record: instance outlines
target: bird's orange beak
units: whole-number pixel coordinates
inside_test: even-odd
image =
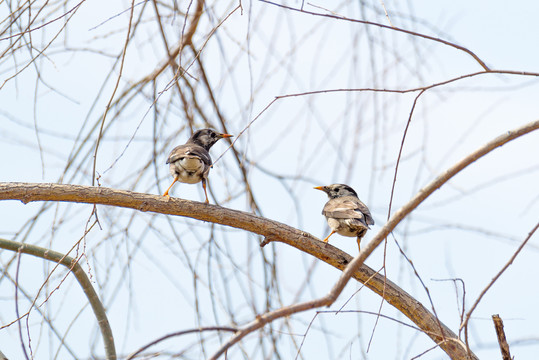
[[[233,135],[227,134],[220,134],[220,137],[223,138],[228,138],[233,137]]]
[[[319,190],[324,191],[324,187],[322,186],[318,186],[313,188]]]

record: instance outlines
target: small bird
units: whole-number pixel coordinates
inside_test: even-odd
[[[209,172],[212,165],[212,161],[208,150],[220,139],[232,137],[233,135],[219,133],[211,129],[202,129],[196,131],[188,140],[184,145],[179,145],[172,150],[166,162],[169,166],[170,172],[174,179],[172,183],[163,195],[169,198],[168,192],[177,181],[184,183],[194,184],[202,181],[202,185],[205,195],[205,203],[209,203],[206,187]]]
[[[326,218],[328,224],[332,230],[331,232],[323,241],[327,243],[331,235],[337,233],[343,236],[352,237],[356,236],[359,250],[361,239],[366,233],[370,225],[374,225],[374,221],[367,206],[359,199],[356,192],[349,186],[342,184],[331,184],[333,185],[314,187],[315,189],[324,191],[328,195],[329,200],[324,207],[322,213]]]

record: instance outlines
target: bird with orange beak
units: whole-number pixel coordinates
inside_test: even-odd
[[[337,233],[343,236],[352,237],[357,237],[358,248],[360,249],[360,243],[361,239],[366,233],[370,225],[374,225],[374,221],[368,208],[358,197],[356,192],[350,187],[344,184],[331,184],[333,185],[315,187],[315,189],[323,191],[328,195],[329,200],[324,207],[322,213],[326,218],[328,224],[332,231],[323,241],[327,243],[331,235]]]
[[[169,197],[169,192],[173,185],[178,181],[184,183],[193,184],[201,182],[205,195],[205,203],[209,203],[206,187],[209,172],[212,165],[212,160],[208,151],[219,139],[232,137],[233,135],[219,133],[211,129],[203,129],[195,131],[185,144],[175,147],[171,152],[166,163],[169,164],[169,170],[174,179],[172,183],[162,196]]]

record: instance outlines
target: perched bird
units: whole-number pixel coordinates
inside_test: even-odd
[[[370,225],[374,225],[374,221],[367,206],[359,200],[356,192],[349,186],[342,184],[335,184],[331,185],[315,187],[315,189],[324,191],[328,195],[329,200],[325,205],[323,209],[322,214],[326,217],[328,224],[333,231],[322,241],[328,242],[329,237],[335,233],[337,233],[343,236],[352,237],[356,236],[359,249],[361,239],[366,233]]]
[[[209,204],[206,188],[206,184],[209,172],[212,165],[212,161],[208,150],[220,139],[232,137],[233,135],[219,133],[211,129],[202,129],[196,131],[188,140],[184,145],[179,145],[172,150],[166,162],[169,166],[170,172],[174,179],[172,183],[162,196],[170,197],[168,194],[173,185],[178,181],[184,183],[194,184],[202,181],[202,185],[205,195],[205,202]]]

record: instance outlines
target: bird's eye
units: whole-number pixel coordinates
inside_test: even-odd
[[[212,132],[211,135],[212,138],[215,138],[216,136],[216,134]]]

